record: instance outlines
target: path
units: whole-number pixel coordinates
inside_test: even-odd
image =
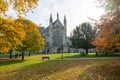
[[[120,59],[120,57],[97,57],[95,58],[63,58],[63,60],[86,60],[90,59],[94,60],[97,59]],[[61,60],[61,58],[57,59],[49,59],[52,60]]]
[[[0,60],[6,60],[10,58],[5,57],[3,58],[0,58]]]

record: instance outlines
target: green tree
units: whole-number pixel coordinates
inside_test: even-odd
[[[34,52],[41,51],[44,47],[44,43],[45,45],[44,40],[39,31],[37,27],[32,21],[25,19],[18,19],[14,21],[19,22],[24,26],[24,29],[26,33],[26,37],[22,42],[23,45],[18,47],[18,50],[21,51],[22,51],[22,60],[24,60],[24,57],[25,51]]]
[[[93,48],[94,47],[91,43],[92,39],[94,36],[94,30],[92,28],[91,24],[87,22],[86,22],[84,23],[83,23],[75,28],[73,31],[73,33],[71,35],[70,39],[72,43],[72,46],[76,48],[81,48],[86,50],[86,54],[88,54],[88,50],[89,48]]]

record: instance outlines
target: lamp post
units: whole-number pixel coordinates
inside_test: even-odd
[[[63,44],[61,44],[61,60],[63,60]]]

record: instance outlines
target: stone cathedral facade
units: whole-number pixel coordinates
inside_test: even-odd
[[[57,19],[54,21],[53,22],[52,14],[50,14],[49,25],[48,27],[44,29],[44,28],[41,27],[41,29],[40,27],[41,33],[44,38],[46,43],[45,47],[45,51],[48,51],[46,52],[51,53],[62,52],[60,51],[64,52],[68,52],[68,46],[69,42],[67,36],[67,23],[66,16],[64,16],[63,23],[63,25],[59,19],[59,15],[57,12]]]

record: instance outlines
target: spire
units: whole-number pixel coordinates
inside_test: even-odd
[[[64,15],[64,27],[68,26],[67,25],[66,15]]]
[[[50,18],[49,23],[51,24],[53,22],[52,15],[50,12]]]
[[[57,18],[59,21],[59,13],[57,13]]]

